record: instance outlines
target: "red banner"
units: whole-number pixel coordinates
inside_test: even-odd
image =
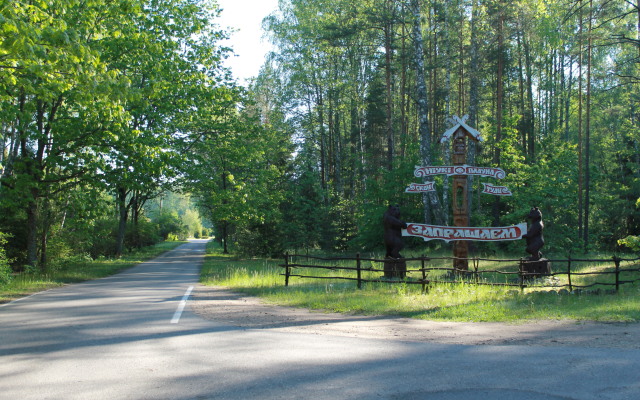
[[[461,165],[457,166],[428,166],[426,167],[416,166],[414,172],[414,176],[418,177],[422,177],[438,175],[445,175],[449,176],[456,175],[469,175],[487,177],[492,177],[498,179],[503,179],[506,175],[505,171],[500,168],[478,167],[466,165]]]
[[[429,192],[433,192],[435,191],[434,182],[429,182],[424,184],[416,183],[411,183],[409,187],[406,188],[405,193],[412,193]]]
[[[493,195],[502,196],[512,196],[512,193],[507,187],[503,186],[495,186],[490,184],[484,183],[482,183],[483,187],[483,189],[482,193]]]
[[[481,241],[497,241],[516,240],[521,239],[523,235],[527,233],[527,226],[525,222],[514,226],[502,227],[461,227],[439,226],[411,223],[409,223],[406,229],[402,230],[402,236],[414,236],[421,237],[426,241],[436,239],[448,241],[458,240]]]

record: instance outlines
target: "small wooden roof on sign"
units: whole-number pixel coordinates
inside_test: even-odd
[[[454,116],[449,120],[455,125],[445,132],[440,140],[440,143],[443,143],[449,140],[454,133],[459,129],[463,129],[471,139],[478,141],[484,141],[479,131],[467,125],[466,121],[470,116],[466,115],[461,118]]]

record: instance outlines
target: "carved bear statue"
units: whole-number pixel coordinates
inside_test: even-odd
[[[533,207],[530,211],[526,218],[531,220],[531,224],[528,228],[527,234],[523,235],[526,240],[527,247],[526,248],[527,253],[531,254],[530,260],[534,261],[542,259],[542,254],[540,250],[544,245],[543,231],[544,225],[542,221],[542,215],[538,207]]]
[[[390,205],[383,215],[384,231],[384,242],[386,249],[386,257],[389,257],[397,259],[402,258],[399,252],[404,246],[402,239],[401,229],[407,227],[407,225],[404,221],[400,220],[400,210],[398,205]]]

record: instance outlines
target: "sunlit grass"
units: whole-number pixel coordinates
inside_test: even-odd
[[[20,273],[7,285],[0,288],[0,303],[5,303],[31,294],[72,283],[80,282],[109,276],[134,266],[140,263],[153,258],[186,242],[164,242],[153,246],[146,247],[124,255],[118,259],[103,258],[98,260],[80,259],[65,263],[61,267],[43,272],[38,270],[28,273]]]
[[[258,259],[243,260],[220,254],[214,243],[210,243],[201,278],[202,284],[225,286],[237,291],[260,297],[269,303],[334,312],[369,315],[392,315],[431,320],[462,321],[514,321],[557,319],[640,322],[640,287],[636,284],[623,285],[617,294],[609,294],[609,286],[598,294],[591,294],[561,290],[562,278],[556,279],[557,289],[535,287],[522,290],[518,287],[502,287],[457,283],[430,285],[427,292],[423,294],[421,284],[399,283],[363,283],[362,290],[358,290],[354,281],[291,278],[288,288],[284,286],[283,268],[279,267],[283,260],[272,260]],[[319,276],[355,276],[354,271],[315,270],[296,273]],[[612,269],[612,264],[602,265],[589,265],[579,268],[580,272],[596,272]],[[517,276],[497,275],[486,279],[494,279],[498,282],[518,284]],[[572,278],[572,284],[587,284],[596,278],[576,276]],[[382,274],[378,272],[363,272],[363,278],[376,279]],[[442,277],[446,272],[436,271],[429,278]],[[498,265],[488,263],[484,269],[500,269]],[[370,266],[363,262],[363,268]],[[446,263],[437,266],[447,267]]]

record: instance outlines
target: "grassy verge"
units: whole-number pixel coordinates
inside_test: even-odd
[[[118,259],[101,259],[95,260],[78,258],[67,262],[54,269],[44,272],[37,271],[19,274],[7,285],[0,288],[0,304],[41,291],[71,283],[75,283],[109,276],[121,271],[132,267],[137,264],[155,257],[186,242],[164,242],[156,245],[137,250]]]
[[[333,312],[370,315],[394,315],[422,319],[449,321],[503,321],[516,322],[530,320],[565,319],[616,322],[640,322],[640,286],[636,284],[623,285],[617,294],[579,294],[563,291],[533,288],[522,291],[518,288],[460,284],[433,284],[427,294],[422,294],[420,285],[405,284],[367,283],[359,291],[354,281],[304,279],[292,278],[289,287],[284,287],[283,269],[278,266],[284,260],[267,260],[263,259],[239,260],[221,253],[211,242],[202,271],[201,282],[206,285],[220,285],[251,295],[260,297],[270,303]],[[611,265],[589,265],[584,267],[590,271],[599,269],[606,270]],[[578,277],[574,277],[574,284],[579,284]],[[336,271],[330,271],[331,276],[336,276]],[[593,278],[585,277],[586,283]]]

